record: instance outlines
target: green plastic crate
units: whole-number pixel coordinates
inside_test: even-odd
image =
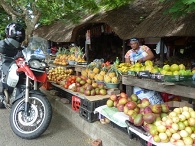
[[[137,72],[133,71],[128,71],[128,75],[135,76],[137,76]]]
[[[179,81],[180,77],[179,79],[179,75],[164,75],[163,80],[163,81],[170,82],[175,82]]]
[[[187,75],[183,76],[185,75],[180,75],[179,80],[182,81],[188,81],[192,80],[192,75]]]

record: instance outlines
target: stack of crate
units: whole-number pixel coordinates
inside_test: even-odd
[[[98,118],[98,113],[94,114],[94,110],[98,107],[106,104],[107,99],[105,99],[94,101],[90,101],[87,99],[81,99],[79,114],[80,116],[81,117],[87,121],[91,123],[96,121],[100,118]]]
[[[80,106],[80,102],[81,102],[79,97],[75,96],[72,96],[72,110],[73,110],[77,112],[79,111]]]

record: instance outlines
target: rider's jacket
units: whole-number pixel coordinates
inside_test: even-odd
[[[12,57],[16,56],[16,55],[20,49],[21,50],[23,49],[20,47],[20,43],[11,38],[7,38],[5,39],[0,41],[0,53],[7,57]]]

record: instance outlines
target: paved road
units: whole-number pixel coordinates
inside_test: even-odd
[[[0,109],[0,146],[91,146],[91,143],[92,139],[81,131],[79,130],[66,119],[57,113],[55,112],[53,113],[53,117],[50,125],[46,132],[40,137],[36,139],[32,140],[25,140],[18,137],[13,133],[9,125],[9,111],[6,109]]]

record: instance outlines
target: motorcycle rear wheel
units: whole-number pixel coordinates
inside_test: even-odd
[[[31,94],[29,98],[30,108],[30,114],[28,117],[24,111],[24,98],[22,98],[16,101],[13,105],[11,109],[11,112],[9,120],[12,131],[18,136],[24,139],[34,139],[38,137],[45,132],[49,125],[51,121],[52,115],[52,109],[51,105],[46,97],[39,95],[35,94]]]

